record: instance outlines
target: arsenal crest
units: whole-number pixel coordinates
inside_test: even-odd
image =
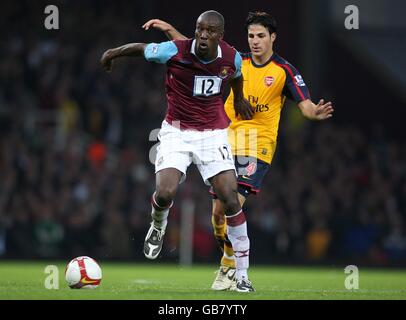
[[[274,77],[270,76],[266,76],[264,80],[266,85],[266,86],[270,87],[273,83],[274,81]]]

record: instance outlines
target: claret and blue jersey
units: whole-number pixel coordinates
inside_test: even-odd
[[[228,127],[230,121],[225,112],[222,97],[227,83],[230,79],[241,76],[242,57],[238,52],[224,41],[220,41],[217,51],[217,57],[212,61],[202,61],[195,55],[195,39],[189,39],[147,44],[144,53],[146,60],[167,65],[166,84],[166,93],[168,104],[167,114],[165,118],[167,122],[179,121],[182,129],[208,130],[213,129],[223,129]]]

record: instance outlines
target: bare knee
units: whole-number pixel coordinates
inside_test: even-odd
[[[170,205],[175,197],[179,183],[182,174],[179,170],[172,168],[168,168],[162,170],[157,173],[156,178],[156,185],[155,200],[159,207],[166,207]]]
[[[234,172],[230,171],[225,172],[217,175],[210,181],[212,184],[218,198],[221,202],[222,206],[224,210],[223,210],[226,215],[232,215],[237,213],[241,208],[238,197],[237,185],[237,181]]]
[[[241,208],[238,198],[237,194],[237,190],[230,190],[232,191],[223,194],[220,200],[224,209],[223,212],[227,215],[232,215],[237,213]]]

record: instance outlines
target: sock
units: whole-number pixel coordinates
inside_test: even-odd
[[[227,225],[228,237],[233,247],[236,265],[236,277],[238,281],[243,277],[247,277],[247,270],[249,266],[249,256],[250,242],[247,233],[247,225],[243,211],[241,210],[236,214],[232,216],[227,216]]]
[[[167,219],[169,214],[169,210],[172,206],[173,205],[173,201],[166,207],[162,207],[157,204],[155,197],[155,191],[152,196],[151,201],[152,208],[151,215],[153,220],[154,226],[162,230],[162,229],[165,230],[167,225]]]
[[[212,224],[214,232],[214,235],[218,242],[222,247],[223,255],[221,259],[220,265],[226,267],[235,268],[235,262],[234,253],[232,249],[232,246],[226,235],[227,224],[226,223],[226,218],[220,220],[218,216],[212,215]]]
[[[226,218],[222,219],[216,215],[212,214],[211,222],[212,222],[213,229],[215,238],[219,247],[222,252],[223,254],[224,252],[225,230],[226,226],[225,219]]]
[[[238,269],[237,268],[236,273],[235,275],[236,279],[241,279],[243,278],[248,279],[247,270],[247,269],[240,270]]]
[[[225,221],[218,223],[220,222],[216,220],[216,216],[214,215],[212,215],[212,224],[214,232],[214,235],[215,237],[224,241],[225,237],[225,229],[226,225]]]
[[[227,236],[226,234],[225,236],[224,247],[224,251],[223,256],[221,260],[221,265],[235,269],[236,267],[234,252],[232,248],[232,245]]]

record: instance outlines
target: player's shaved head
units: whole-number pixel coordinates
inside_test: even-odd
[[[203,13],[199,16],[196,23],[195,36],[196,42],[195,47],[197,56],[202,60],[209,61],[214,60],[217,56],[217,52],[219,43],[222,39],[224,35],[224,19],[222,15],[216,11],[211,10]]]
[[[209,11],[204,12],[198,17],[197,22],[202,22],[207,23],[214,24],[222,30],[224,30],[225,22],[223,15],[222,15],[218,12],[213,10],[209,10]]]

